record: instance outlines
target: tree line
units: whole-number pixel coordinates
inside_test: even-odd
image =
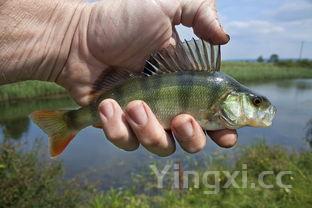
[[[259,63],[271,63],[275,64],[279,66],[290,66],[288,67],[294,66],[307,67],[312,69],[312,60],[306,59],[280,59],[278,54],[273,54],[267,59],[265,59],[262,55],[257,58],[256,61]]]

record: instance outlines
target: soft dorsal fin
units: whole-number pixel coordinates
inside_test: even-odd
[[[110,70],[106,70],[96,81],[93,86],[92,96],[96,99],[99,95],[111,89],[116,86],[122,84],[126,80],[132,77],[152,76],[156,75],[179,72],[180,71],[219,71],[220,69],[221,56],[220,53],[220,46],[208,43],[201,39],[197,40],[193,39],[189,41],[180,42],[175,46],[169,46],[169,47],[151,55],[150,59],[146,61],[144,72],[140,73],[133,73],[126,70],[114,67],[110,67]]]
[[[149,75],[156,74],[170,73],[174,72],[183,71],[219,71],[220,69],[221,56],[220,53],[220,46],[208,43],[201,39],[197,40],[193,39],[183,43],[179,42],[175,47],[171,46],[156,53],[152,55],[146,65],[145,69]]]
[[[124,69],[119,68],[115,67],[111,67],[100,75],[93,85],[92,90],[90,94],[92,98],[91,100],[95,100],[97,98],[103,93],[108,91],[112,89],[116,86],[121,84],[126,80],[127,80],[132,77],[137,77],[143,75],[143,71],[142,73],[132,73]]]
[[[93,85],[93,90],[97,92],[100,91],[107,91],[111,89],[115,86],[122,83],[124,80],[128,79],[133,75],[131,73],[125,70],[120,69],[113,67],[109,67],[111,68],[104,73],[101,74],[101,75],[96,81]]]

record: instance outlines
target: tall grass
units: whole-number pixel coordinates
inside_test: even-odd
[[[307,67],[291,66],[278,66],[274,64],[268,63],[260,63],[238,62],[223,62],[222,65],[221,70],[226,73],[230,75],[236,79],[242,82],[259,82],[276,80],[281,79],[306,78],[312,78],[312,68]]]
[[[116,208],[129,207],[127,208],[144,207],[156,207],[154,208],[169,207],[177,208],[181,207],[208,208],[212,207],[225,208],[247,208],[251,207],[258,208],[275,208],[279,207],[288,208],[298,207],[307,208],[311,207],[312,203],[312,152],[290,153],[285,149],[278,147],[270,147],[263,143],[247,148],[240,153],[234,165],[228,166],[224,160],[212,163],[209,167],[197,167],[195,170],[202,176],[205,170],[215,170],[230,171],[231,175],[236,170],[241,171],[234,180],[242,187],[242,164],[247,164],[248,170],[248,188],[240,188],[230,187],[225,189],[221,189],[219,193],[206,195],[204,192],[207,188],[202,182],[198,188],[190,187],[183,191],[175,190],[168,186],[155,194],[153,193],[139,191],[139,194],[132,189],[118,190],[112,190],[95,196],[90,203],[90,208],[102,208],[107,207]],[[269,188],[265,188],[259,187],[257,182],[259,175],[263,171],[273,171],[273,175],[266,177],[265,184],[273,184],[275,178],[280,171],[291,171],[293,175],[283,178],[283,183],[293,186],[290,188],[284,188],[276,186]],[[221,174],[216,179],[222,185],[228,181],[228,176]],[[152,181],[156,183],[154,176],[154,181],[141,179],[141,183],[147,188]],[[255,187],[250,186],[251,182],[257,184]]]
[[[67,94],[65,90],[65,89],[53,83],[37,81],[26,81],[22,82],[16,83],[0,86],[0,103],[1,101],[14,100],[22,99],[35,98],[45,98],[53,96],[61,96],[59,95],[66,96]]]
[[[8,142],[0,144],[0,207],[15,207],[24,208],[35,207],[39,208],[47,207],[51,208],[56,207],[65,207],[72,208],[76,207],[80,204],[86,204],[90,199],[93,194],[93,188],[88,186],[83,185],[76,180],[64,180],[63,175],[63,167],[60,162],[48,160],[45,155],[40,153],[40,145],[36,144],[31,151],[27,152],[21,151],[18,145]]]
[[[92,187],[79,186],[80,182],[63,178],[61,162],[45,160],[36,147],[29,152],[21,151],[8,143],[0,144],[0,207],[68,207],[113,208],[135,208],[139,207],[146,208],[152,207],[157,208],[169,207],[178,208],[182,207],[207,208],[213,207],[224,208],[252,207],[257,208],[275,208],[279,207],[288,208],[298,207],[309,208],[312,204],[312,151],[293,153],[280,147],[270,147],[263,142],[243,149],[235,154],[235,160],[230,163],[228,158],[223,155],[214,155],[207,158],[208,163],[195,163],[185,169],[195,170],[202,176],[206,170],[215,170],[228,171],[232,174],[236,170],[241,171],[235,178],[235,183],[242,184],[242,165],[246,164],[248,168],[248,186],[244,188],[236,188],[232,187],[221,189],[219,193],[206,195],[204,191],[208,189],[202,181],[198,188],[194,188],[193,183],[189,183],[189,188],[182,190],[172,188],[171,181],[165,182],[165,186],[162,190],[156,188],[157,181],[155,175],[147,168],[133,180],[133,186],[120,189],[113,189],[103,192]],[[258,185],[257,180],[260,172],[273,170],[273,175],[265,177],[265,183],[270,184],[280,171],[292,171],[292,175],[283,178],[283,183],[293,186],[290,188],[286,188],[275,186],[271,188],[251,187],[252,182]],[[216,179],[221,185],[226,184],[228,177],[224,174],[220,174]]]

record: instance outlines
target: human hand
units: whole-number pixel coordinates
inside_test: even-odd
[[[135,0],[120,1],[112,0],[107,0],[86,6],[83,12],[74,37],[67,62],[57,82],[68,90],[76,101],[82,105],[86,105],[93,99],[92,95],[93,85],[100,76],[104,76],[116,68],[125,68],[137,71],[141,70],[145,61],[151,53],[159,49],[164,48],[177,41],[177,35],[174,29],[174,25],[182,24],[193,28],[196,35],[215,44],[225,44],[230,40],[220,26],[217,17],[214,0],[173,0],[169,1],[163,0],[143,0],[139,2]],[[134,101],[128,104],[124,113],[116,101],[109,99],[103,101],[99,107],[100,115],[107,138],[121,149],[130,150],[136,149],[140,143],[151,152],[163,156],[171,154],[175,149],[174,139],[162,127],[148,106],[143,101]],[[183,149],[188,152],[197,152],[205,146],[206,140],[205,134],[194,118],[189,115],[178,115],[171,121],[171,129]],[[237,136],[234,130],[223,130],[221,131],[209,132],[210,137],[219,145],[225,147],[233,146],[236,142]]]

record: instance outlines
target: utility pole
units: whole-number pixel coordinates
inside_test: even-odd
[[[304,45],[304,41],[302,41],[301,44],[299,55],[299,60],[303,59],[302,58],[303,49]]]

